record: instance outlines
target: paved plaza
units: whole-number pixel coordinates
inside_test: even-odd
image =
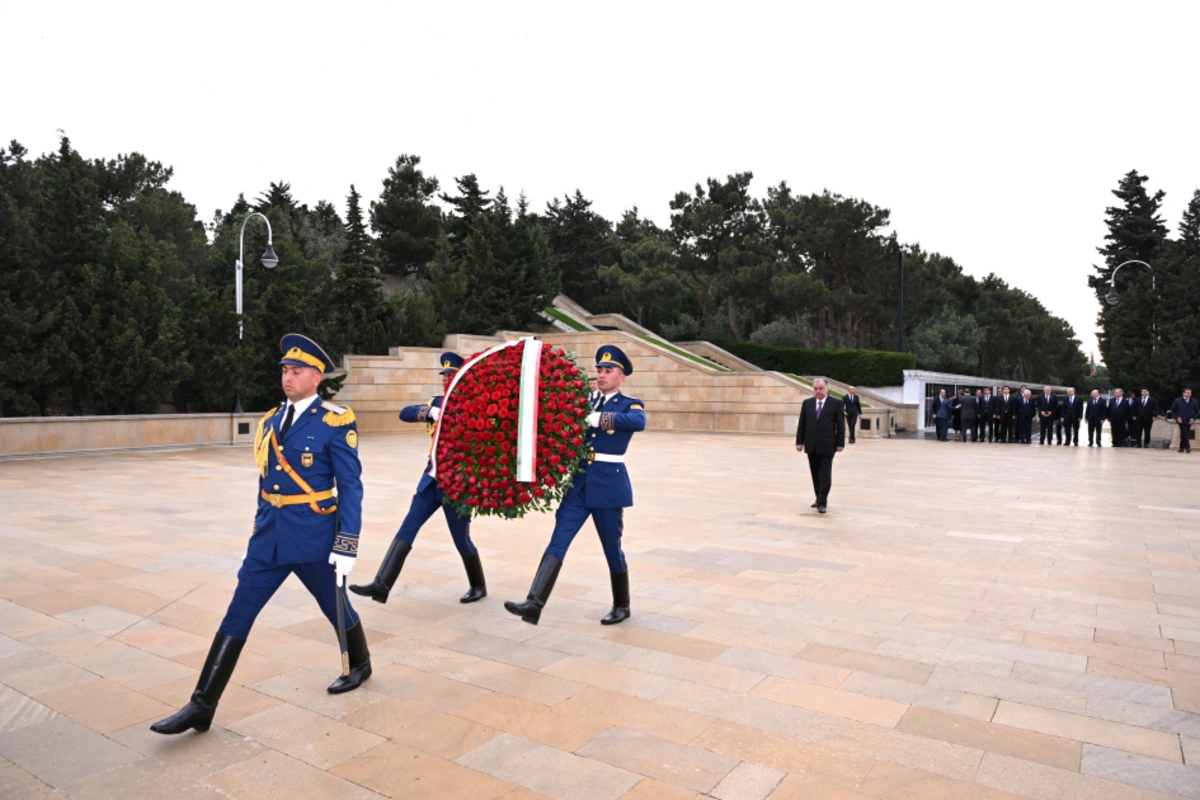
[[[890,440],[861,441],[836,459],[829,515],[814,512],[806,463],[787,436],[651,433],[637,435],[628,458],[637,505],[625,515],[634,617],[619,627],[598,625],[611,602],[604,557],[590,525],[575,543],[538,628],[506,614],[502,601],[523,598],[553,524],[549,516],[474,524],[491,595],[473,606],[457,602],[468,584],[441,519],[423,530],[386,607],[355,597],[370,636],[374,675],[359,691],[334,697],[324,690],[340,669],[335,635],[299,582],[287,583],[259,618],[209,732],[164,738],[147,727],[186,702],[229,598],[253,517],[257,473],[248,447],[0,461],[0,798],[369,798],[672,800],[706,795],[727,800],[1000,800],[1006,798],[1121,800],[1200,796],[1200,457],[1169,452]],[[429,444],[421,434],[364,434],[364,547],[353,580],[369,580],[406,509]]]

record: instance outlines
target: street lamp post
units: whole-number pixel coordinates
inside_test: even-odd
[[[898,310],[897,333],[897,352],[904,352],[904,336],[903,332],[904,318],[904,258],[905,254],[911,254],[911,249],[907,246],[898,246],[898,264],[899,268],[898,283]]]
[[[1113,271],[1110,277],[1110,290],[1106,296],[1106,301],[1111,305],[1115,307],[1120,303],[1121,297],[1115,286],[1115,279],[1117,274],[1121,268],[1127,265],[1140,265],[1145,267],[1151,271],[1152,290],[1152,294],[1156,295],[1156,284],[1152,266],[1148,263],[1140,260],[1128,260],[1118,265]],[[1153,309],[1152,311],[1152,351],[1155,349],[1157,336],[1156,331],[1156,323],[1153,317]]]
[[[236,306],[236,312],[238,320],[238,333],[239,343],[244,339],[243,303],[243,274],[244,252],[244,235],[246,226],[252,217],[260,217],[266,224],[268,232],[268,243],[267,248],[261,258],[261,262],[268,270],[273,268],[280,262],[273,249],[273,236],[269,220],[265,215],[259,212],[251,212],[242,223],[239,239],[239,256],[235,264]],[[238,414],[244,413],[240,399],[240,391],[235,388],[235,400],[233,413]]]

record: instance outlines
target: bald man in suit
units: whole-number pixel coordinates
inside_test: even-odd
[[[826,382],[822,379],[816,379],[813,384],[814,397],[805,400],[801,408],[796,437],[796,451],[807,454],[816,500],[813,505],[822,514],[826,513],[829,493],[831,488],[832,462],[835,454],[843,451],[845,443],[845,412],[840,400],[829,396]]]

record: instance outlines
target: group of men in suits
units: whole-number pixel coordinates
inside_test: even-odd
[[[933,410],[939,440],[948,441],[949,422],[957,415],[963,441],[1013,442],[1032,444],[1033,421],[1039,422],[1039,444],[1046,445],[1078,446],[1081,424],[1085,419],[1088,424],[1088,446],[1101,446],[1101,434],[1105,421],[1110,425],[1111,447],[1149,448],[1154,421],[1163,415],[1158,402],[1146,388],[1130,400],[1121,389],[1115,389],[1113,398],[1104,398],[1094,389],[1087,400],[1078,398],[1074,388],[1068,388],[1062,398],[1048,385],[1036,397],[1024,384],[1014,396],[1008,386],[1002,387],[999,395],[993,395],[990,388],[976,391],[974,395],[961,391],[952,399],[942,389],[934,400]],[[1200,407],[1189,389],[1185,389],[1182,396],[1173,403],[1168,414],[1181,427],[1180,452],[1190,452],[1191,427],[1200,415]]]

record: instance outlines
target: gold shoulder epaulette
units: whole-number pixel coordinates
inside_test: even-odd
[[[350,425],[356,421],[355,415],[352,409],[340,406],[327,401],[322,401],[322,407],[328,411],[323,417],[323,421],[332,427],[338,427]]]
[[[265,429],[267,421],[277,413],[277,408],[264,415],[259,421],[256,432],[254,444],[254,451],[256,463],[259,469],[261,477],[265,477],[269,458],[270,443],[269,436],[265,435]]]

